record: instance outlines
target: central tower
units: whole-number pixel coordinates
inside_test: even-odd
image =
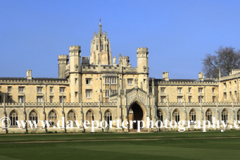
[[[111,65],[112,63],[111,58],[111,54],[110,39],[107,38],[107,32],[102,33],[102,26],[100,21],[99,26],[99,30],[98,35],[95,31],[93,38],[91,40],[90,58],[90,64],[93,65],[98,65],[99,62],[102,65]]]

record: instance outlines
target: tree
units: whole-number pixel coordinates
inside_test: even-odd
[[[217,51],[215,51],[216,55],[206,54],[206,56],[203,60],[203,70],[205,74],[205,77],[212,78],[218,78],[219,76],[219,68],[221,68],[221,74],[222,76],[226,76],[229,75],[233,68],[234,69],[240,69],[240,50],[239,50],[236,52],[233,47],[227,47],[223,48],[221,45]]]

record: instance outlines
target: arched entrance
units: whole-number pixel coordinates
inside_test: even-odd
[[[140,107],[138,103],[134,102],[130,107],[128,112],[129,116],[128,115],[129,121],[129,125],[131,120],[134,121],[135,119],[136,123],[133,123],[133,129],[137,129],[137,123],[138,119],[139,121],[143,120],[143,111],[141,107]],[[140,126],[142,127],[142,122]]]

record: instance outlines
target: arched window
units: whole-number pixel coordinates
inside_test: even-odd
[[[37,114],[34,110],[30,112],[29,116],[29,120],[33,123],[33,121],[35,121],[37,125],[38,121],[38,119]]]
[[[237,115],[237,120],[240,121],[240,110],[238,110]]]
[[[67,118],[68,121],[72,122],[75,127],[76,125],[75,121],[76,119],[76,118],[75,114],[71,109],[68,113]]]
[[[105,121],[107,121],[108,125],[111,120],[112,122],[112,115],[110,111],[108,109],[105,113],[104,118],[105,116]]]
[[[163,114],[161,110],[158,110],[157,114],[158,120],[163,122]]]
[[[211,124],[212,122],[212,112],[209,108],[206,112],[206,120],[210,121]]]
[[[196,112],[192,109],[189,114],[189,120],[192,121],[196,121]]]
[[[50,111],[48,118],[49,122],[51,127],[55,125],[57,125],[57,116],[55,112],[56,111],[51,110],[53,111]]]
[[[90,123],[91,124],[94,119],[94,115],[92,111],[90,110],[89,110],[86,115],[86,121],[87,119]]]
[[[222,116],[221,114],[222,118],[222,122],[223,120],[226,124],[228,120],[228,113],[226,109],[225,108],[222,112]]]
[[[17,127],[18,115],[16,111],[12,111],[10,114],[11,126],[12,127]]]
[[[173,120],[177,122],[181,121],[180,120],[180,117],[179,112],[176,108],[173,112]]]

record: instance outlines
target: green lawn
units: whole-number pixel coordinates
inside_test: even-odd
[[[147,160],[152,159],[161,159],[159,160],[168,159],[168,160],[175,159],[179,160],[186,159],[192,160],[195,159],[204,159],[208,160],[213,159],[223,159],[227,160],[232,159],[240,159],[240,131],[226,131],[224,132],[216,131],[210,132],[186,132],[180,133],[176,132],[160,133],[123,133],[119,134],[113,133],[103,133],[67,134],[16,134],[0,135],[0,160],[30,160],[47,159],[52,160],[59,159],[57,160],[66,159],[68,160],[73,159],[90,159],[88,160],[97,159],[99,160],[104,159],[110,159],[115,160],[119,159],[124,160],[132,159],[136,160],[143,159]]]

